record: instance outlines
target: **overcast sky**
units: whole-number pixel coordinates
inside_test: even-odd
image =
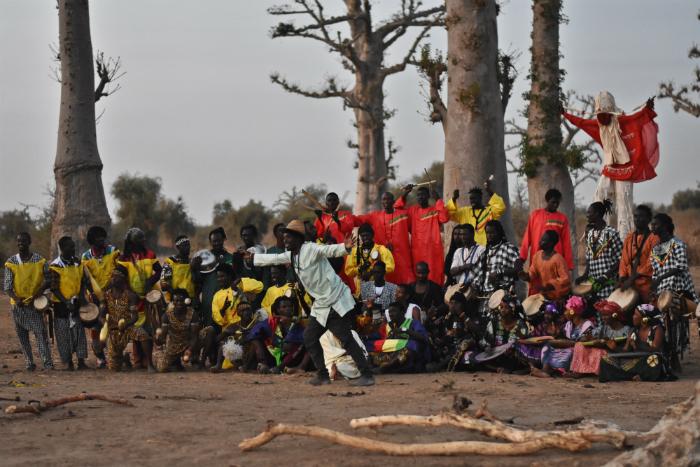
[[[351,152],[345,147],[345,140],[353,135],[352,116],[337,100],[320,101],[288,94],[269,82],[269,73],[278,71],[293,81],[312,86],[320,84],[326,75],[337,75],[341,82],[350,83],[352,78],[340,68],[338,59],[319,44],[300,39],[270,39],[269,30],[276,20],[266,13],[266,8],[283,0],[226,0],[199,2],[176,0],[102,0],[91,3],[93,49],[122,58],[125,74],[120,92],[97,103],[97,113],[105,112],[97,128],[99,149],[104,165],[103,178],[107,192],[118,175],[124,171],[162,177],[165,195],[174,198],[181,194],[197,222],[209,223],[213,204],[227,198],[239,206],[253,197],[271,206],[281,191],[321,181],[353,202],[355,183]],[[699,2],[670,0],[567,0],[564,11],[570,21],[561,30],[565,88],[592,95],[605,88],[615,95],[618,105],[629,112],[657,91],[659,81],[672,79],[680,83],[689,82],[694,64],[687,59],[687,49],[700,40]],[[51,55],[48,44],[57,43],[58,25],[55,0],[0,0],[0,210],[16,209],[22,203],[41,205],[46,203],[45,186],[52,182],[59,106],[59,85],[50,79]],[[402,149],[397,158],[400,179],[405,179],[443,156],[443,130],[426,122],[416,73],[411,69],[386,81],[387,106],[399,110],[386,130]],[[636,201],[669,202],[674,190],[696,186],[698,175],[699,120],[684,114],[674,114],[669,101],[658,101],[661,156],[657,179],[636,186]],[[506,0],[499,18],[499,38],[502,49],[521,51],[518,79],[507,117],[514,117],[523,108],[522,93],[530,86],[526,80],[531,16],[529,0]],[[390,16],[399,0],[374,1],[373,14],[378,19]],[[431,39],[436,48],[446,49],[446,34],[436,31]],[[395,44],[388,61],[398,58],[409,40]],[[580,191],[581,200],[589,200],[594,185],[590,184]],[[110,212],[115,212],[115,203],[107,193]],[[326,1],[330,8],[342,2]]]

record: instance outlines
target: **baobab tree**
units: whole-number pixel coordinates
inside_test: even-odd
[[[387,20],[374,22],[371,0],[345,0],[342,14],[328,16],[320,0],[295,0],[293,3],[269,9],[269,13],[276,16],[303,17],[309,22],[301,26],[285,20],[272,29],[272,38],[297,37],[318,41],[340,56],[343,67],[355,76],[354,86],[341,85],[334,77],[327,78],[324,88],[315,90],[305,89],[288,81],[276,73],[271,75],[271,80],[289,92],[316,99],[337,98],[342,100],[344,108],[353,109],[357,131],[357,167],[358,171],[356,197],[354,207],[356,214],[379,208],[380,195],[387,187],[389,169],[387,161],[387,151],[384,133],[386,120],[394,114],[384,107],[384,82],[390,76],[404,71],[414,53],[432,27],[444,25],[444,6],[440,5],[430,8],[424,8],[420,0],[402,0],[400,11]],[[400,61],[390,65],[385,64],[385,55],[388,49],[413,28],[418,28],[417,33]]]
[[[95,101],[104,95],[104,87],[96,92],[95,86],[88,0],[58,0],[59,46],[61,97],[56,155],[54,169],[56,186],[55,195],[55,215],[52,228],[52,244],[56,245],[57,239],[64,235],[71,235],[77,240],[83,239],[90,225],[110,226],[111,222],[107,208],[101,174],[103,166],[97,147],[95,115]]]

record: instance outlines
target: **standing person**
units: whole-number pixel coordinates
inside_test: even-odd
[[[563,300],[570,294],[571,288],[571,282],[567,264],[563,256],[556,251],[555,248],[559,240],[557,232],[553,230],[547,230],[541,236],[539,242],[540,248],[531,260],[529,272],[521,272],[521,279],[530,282],[530,291],[529,295],[540,293],[548,300],[557,302],[562,304]]]
[[[302,286],[315,300],[313,305],[310,319],[304,333],[304,343],[319,373],[309,383],[313,385],[330,384],[329,374],[325,366],[324,354],[319,339],[328,329],[338,338],[361,372],[361,376],[350,384],[357,385],[374,385],[374,380],[366,356],[351,334],[352,323],[348,313],[354,309],[355,303],[349,288],[343,284],[330,265],[327,258],[341,258],[349,253],[353,245],[353,239],[348,234],[343,244],[329,245],[319,245],[305,241],[305,231],[303,223],[298,220],[294,220],[287,225],[284,238],[285,246],[288,251],[282,254],[257,254],[246,252],[246,257],[253,260],[255,266],[267,266],[275,264],[291,264],[295,274]]]
[[[502,224],[496,220],[488,221],[485,227],[487,242],[486,249],[482,257],[480,268],[479,287],[480,295],[487,300],[493,292],[499,289],[509,291],[514,284],[518,274],[522,269],[522,265],[517,248],[507,240]]]
[[[51,286],[53,297],[54,326],[58,351],[65,370],[74,370],[72,355],[76,353],[78,364],[77,369],[87,369],[85,362],[87,355],[87,341],[84,328],[80,319],[78,310],[80,298],[84,289],[83,274],[83,268],[75,254],[75,244],[71,237],[65,236],[60,238],[58,243],[59,255],[49,266],[51,277]]]
[[[452,277],[455,284],[461,284],[465,286],[470,286],[479,277],[479,267],[482,255],[485,251],[485,247],[475,242],[475,232],[474,227],[470,224],[460,224],[454,228],[453,233],[457,231],[459,242],[462,246],[456,249],[450,266],[449,275]]]
[[[266,248],[258,242],[259,234],[257,227],[251,224],[248,224],[241,227],[240,232],[240,236],[243,243],[242,249],[259,253],[266,253]],[[256,268],[248,262],[242,259],[239,261],[234,260],[234,266],[237,268],[236,273],[241,277],[251,278],[263,282],[266,288],[269,284],[269,273],[260,268]],[[236,253],[233,254],[235,259]]]
[[[141,299],[138,306],[139,318],[135,325],[137,327],[143,327],[149,335],[154,331],[146,321],[146,317],[144,309],[144,297],[155,285],[160,279],[162,267],[153,251],[148,248],[145,243],[146,239],[144,232],[139,228],[133,227],[127,231],[124,244],[124,249],[117,263],[126,268],[129,287]],[[135,342],[133,349],[133,359],[134,367],[146,368],[153,372],[152,355],[142,347],[143,342]]]
[[[333,192],[326,194],[325,203],[325,212],[320,210],[315,211],[317,218],[314,224],[316,231],[316,238],[321,240],[324,244],[342,244],[346,235],[350,234],[354,227],[355,221],[351,212],[338,209],[340,202],[338,195]],[[355,292],[355,282],[345,274],[344,267],[344,258],[328,258],[335,272],[339,274],[344,283],[350,287],[351,292]]]
[[[203,259],[199,256],[195,256],[191,263],[193,278],[195,282],[199,287],[201,291],[200,316],[204,327],[213,325],[212,312],[212,302],[214,294],[219,290],[219,282],[217,279],[216,268],[213,272],[203,273],[201,267]],[[227,237],[223,227],[218,227],[209,232],[208,238],[210,245],[210,252],[217,258],[217,268],[224,264],[232,266],[233,262],[233,255],[225,249],[224,244]]]
[[[475,187],[469,190],[469,196],[470,206],[463,207],[459,208],[456,203],[460,196],[459,190],[454,190],[453,195],[446,207],[450,220],[462,224],[471,224],[475,230],[475,241],[483,246],[487,244],[485,229],[486,224],[490,221],[500,219],[506,211],[504,199],[494,192],[491,187],[490,181],[485,181],[484,187],[489,197],[488,205],[484,205],[483,198],[483,192],[481,188]]]
[[[177,288],[172,291],[172,306],[169,306],[163,315],[161,328],[162,332],[160,338],[164,343],[163,354],[159,372],[167,372],[173,364],[177,370],[184,371],[182,360],[188,360],[193,353],[197,355],[200,344],[200,327],[199,316],[196,310],[187,305],[188,291]]]
[[[436,202],[432,207],[429,203],[431,193],[426,186],[420,186],[416,193],[417,204],[410,206],[407,210],[409,218],[409,228],[411,235],[412,263],[417,266],[419,262],[426,262],[429,266],[431,280],[441,286],[444,282],[444,255],[441,233],[441,225],[449,220],[448,214],[438,193],[433,190],[432,195]],[[402,196],[395,202],[394,207],[402,210],[406,205],[406,198],[415,185],[409,184],[404,187]]]
[[[103,294],[109,286],[112,273],[117,263],[120,253],[118,249],[113,245],[107,243],[107,232],[102,226],[93,226],[88,229],[86,240],[90,248],[81,255],[81,263],[91,279],[90,281],[93,294],[93,299],[99,305],[103,299]],[[97,323],[89,329],[91,340],[91,345],[94,353],[97,359],[97,369],[106,368],[107,364],[103,349],[99,339],[100,325]]]
[[[592,203],[587,210],[587,228],[585,236],[586,248],[585,258],[586,264],[584,274],[575,280],[577,284],[590,279],[594,284],[594,290],[598,299],[606,299],[614,289],[617,282],[617,277],[622,250],[622,244],[617,230],[607,225],[604,218],[612,212],[612,203],[608,200]]]
[[[653,271],[651,256],[653,249],[659,242],[659,237],[652,233],[649,226],[652,219],[652,211],[647,205],[638,205],[634,212],[634,220],[635,230],[625,238],[619,267],[620,287],[623,291],[633,287],[639,294],[641,303],[648,303],[652,300],[650,296]]]
[[[546,207],[541,209],[537,209],[530,214],[527,227],[524,233],[520,250],[520,257],[523,262],[527,261],[528,257],[532,261],[540,246],[540,238],[546,231],[551,230],[558,234],[559,241],[555,248],[556,252],[562,255],[565,260],[569,271],[574,269],[569,220],[566,215],[558,211],[562,196],[559,190],[552,188],[547,191],[545,195]]]
[[[53,370],[53,362],[43,315],[33,307],[33,300],[41,295],[46,287],[45,276],[47,272],[46,260],[38,254],[31,251],[31,235],[26,232],[20,232],[16,238],[18,253],[6,260],[4,274],[4,291],[10,298],[12,316],[15,328],[25,360],[25,366],[28,371],[33,371],[36,367],[29,338],[30,331],[34,334],[44,368]]]
[[[359,227],[358,232],[360,243],[352,248],[351,252],[345,259],[345,265],[344,270],[346,275],[350,278],[354,280],[355,290],[355,294],[359,296],[362,282],[369,281],[373,266],[379,261],[383,262],[387,273],[393,272],[395,268],[394,260],[391,252],[384,246],[374,242],[374,232],[370,224],[363,224]]]
[[[283,239],[283,232],[285,225],[284,223],[276,223],[273,227],[273,234],[275,241],[274,245],[266,248],[266,253],[276,254],[280,253],[284,253],[285,249]]]
[[[391,252],[395,263],[395,268],[393,272],[387,272],[387,280],[396,284],[403,284],[412,283],[415,279],[413,262],[411,256],[411,249],[409,239],[409,217],[406,210],[394,208],[395,198],[391,192],[386,192],[381,196],[381,201],[383,210],[371,212],[365,215],[355,216],[355,225],[359,226],[365,223],[371,224],[375,234],[375,242],[385,246]]]
[[[444,262],[444,272],[446,279],[444,285],[447,287],[455,284],[455,278],[450,274],[452,262],[453,262],[455,251],[463,246],[463,237],[460,233],[460,229],[463,224],[455,225],[451,233],[451,238]]]
[[[167,258],[164,263],[161,275],[161,290],[171,292],[176,289],[181,289],[185,290],[194,307],[197,308],[198,294],[195,287],[190,263],[191,261],[190,255],[191,247],[190,239],[184,235],[179,235],[175,241],[175,247],[178,253]]]

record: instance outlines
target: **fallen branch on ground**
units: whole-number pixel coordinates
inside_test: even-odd
[[[400,456],[443,456],[472,454],[502,456],[510,456],[530,454],[549,448],[562,448],[571,451],[579,451],[587,449],[591,446],[590,442],[582,438],[569,440],[565,448],[561,438],[557,437],[541,438],[519,443],[503,443],[476,441],[459,441],[435,443],[402,444],[373,440],[368,438],[349,435],[336,431],[314,426],[276,424],[269,427],[264,431],[253,438],[246,439],[239,443],[239,448],[243,451],[248,451],[261,446],[271,441],[278,436],[283,435],[305,436],[324,440],[332,443],[384,454]]]
[[[25,406],[10,405],[5,410],[5,414],[32,413],[37,415],[46,410],[70,403],[89,400],[98,400],[126,406],[133,406],[132,403],[124,399],[111,398],[100,394],[81,393],[81,394],[74,396],[70,396],[58,399],[41,402],[31,403]]]

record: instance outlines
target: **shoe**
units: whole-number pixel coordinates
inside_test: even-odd
[[[375,380],[373,375],[369,374],[370,375],[363,375],[356,379],[350,381],[349,385],[352,386],[371,386],[375,384]]]
[[[89,368],[85,362],[81,359],[79,359],[78,362],[77,366],[77,370],[88,370]]]
[[[26,371],[32,372],[36,370],[36,365],[33,363],[26,366]]]
[[[328,375],[324,374],[322,375],[320,374],[317,374],[307,383],[314,386],[318,386],[331,384],[331,381]]]
[[[107,368],[107,364],[106,360],[98,360],[98,362],[96,368],[99,369],[105,369]]]

